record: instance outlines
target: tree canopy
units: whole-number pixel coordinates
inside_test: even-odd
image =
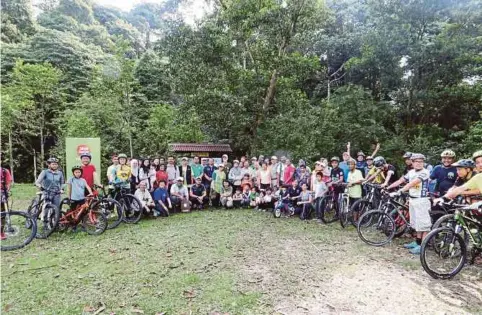
[[[339,155],[348,141],[355,150],[371,151],[375,142],[382,142],[381,154],[395,161],[404,150],[421,151],[436,162],[441,149],[450,148],[465,156],[482,144],[482,8],[478,0],[335,0],[211,0],[212,9],[193,25],[182,19],[183,0],[166,1],[161,4],[141,3],[128,12],[100,5],[91,0],[44,0],[37,3],[39,13],[34,17],[31,0],[4,0],[2,4],[2,79],[2,150],[13,168],[21,166],[17,181],[30,178],[34,151],[40,164],[51,154],[63,154],[65,136],[101,137],[104,162],[112,152],[124,152],[138,156],[166,154],[167,143],[176,141],[195,142],[204,141],[229,143],[237,155],[269,153],[281,150],[296,158],[314,159]]]

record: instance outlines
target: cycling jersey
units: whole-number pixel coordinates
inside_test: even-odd
[[[385,179],[382,172],[379,172],[375,177],[373,181],[373,183],[378,184],[383,184]],[[369,177],[377,173],[378,169],[374,167],[373,167],[369,170],[368,175]]]
[[[429,197],[428,196],[428,189],[429,179],[430,175],[428,170],[424,169],[420,170],[411,169],[404,177],[405,181],[409,183],[417,179],[421,179],[421,182],[415,186],[411,188],[410,187],[409,193],[410,197],[415,198]]]
[[[330,175],[333,182],[338,182],[339,180],[344,178],[344,172],[340,167],[336,167],[331,170],[331,175]]]
[[[116,171],[116,181],[119,182],[129,182],[131,175],[131,169],[129,166],[125,165],[118,165]]]
[[[480,190],[479,191],[479,194],[482,195],[482,172],[481,174],[477,174],[477,175],[472,177],[468,182],[463,185],[463,187],[469,190],[476,189]]]
[[[380,174],[382,177],[384,182],[386,180],[389,171],[393,172],[388,182],[390,184],[391,184],[398,180],[398,177],[396,172],[396,168],[392,165],[388,164],[388,166],[385,170],[385,168],[383,168],[381,173]]]
[[[430,178],[436,181],[436,186],[435,191],[438,191],[442,196],[454,185],[457,175],[457,171],[455,167],[446,167],[442,165],[437,165],[431,173]]]

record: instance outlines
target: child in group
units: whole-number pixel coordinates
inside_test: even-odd
[[[259,198],[259,194],[257,191],[256,187],[252,187],[249,196],[249,203],[250,207],[254,207],[256,211],[258,208]]]
[[[87,183],[82,177],[82,166],[73,166],[72,169],[73,177],[69,178],[67,182],[67,186],[68,190],[67,195],[70,201],[70,211],[74,210],[80,205],[84,204],[85,200],[85,190],[89,191],[89,197],[93,194],[92,190]]]
[[[169,216],[169,211],[172,207],[171,201],[169,197],[166,185],[166,181],[162,180],[158,181],[159,186],[156,189],[153,194],[153,198],[155,205],[154,211],[154,215],[155,217],[160,216]]]
[[[236,188],[236,191],[232,197],[233,202],[233,206],[236,208],[240,208],[242,205],[243,199],[243,195],[240,187]]]
[[[249,197],[250,193],[250,186],[246,185],[243,187],[243,191],[242,196],[243,197],[242,204],[243,207],[248,207],[250,205],[250,201]]]

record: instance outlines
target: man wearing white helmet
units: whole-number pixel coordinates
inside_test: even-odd
[[[430,178],[435,181],[435,187],[434,192],[438,192],[441,196],[445,194],[454,184],[457,177],[457,168],[451,165],[455,162],[455,153],[451,150],[444,150],[441,155],[442,160],[442,164],[436,166],[431,173]]]
[[[428,196],[429,172],[424,167],[425,156],[423,154],[413,153],[411,157],[413,169],[411,170],[397,181],[386,188],[388,189],[392,189],[402,184],[406,184],[401,189],[394,193],[390,194],[392,198],[404,192],[409,192],[410,200],[409,208],[410,214],[410,226],[415,229],[417,233],[416,241],[404,245],[405,248],[410,249],[410,253],[415,254],[420,254],[421,244],[422,240],[430,230],[431,226],[431,219],[430,214],[431,204]]]
[[[467,182],[461,186],[453,189],[447,192],[445,196],[447,198],[452,199],[459,195],[463,194],[464,195],[468,195],[482,197],[482,173],[478,173],[478,174],[474,176]],[[478,170],[482,169],[482,149],[474,153],[472,157]]]

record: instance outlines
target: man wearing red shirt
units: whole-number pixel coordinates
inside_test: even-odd
[[[97,178],[96,169],[94,165],[90,164],[91,160],[91,154],[89,153],[84,153],[81,155],[82,169],[82,177],[87,183],[89,187],[94,187],[94,182],[97,182]]]
[[[10,173],[9,170],[2,167],[0,167],[0,195],[1,207],[1,211],[6,211],[5,203],[6,204],[7,203],[8,193],[10,191],[11,181],[12,183],[12,178]],[[7,239],[6,238],[6,236],[3,230],[3,221],[2,223],[0,236],[1,240]]]
[[[291,185],[294,179],[294,174],[296,170],[294,166],[292,165],[290,160],[288,159],[286,159],[286,164],[284,172],[283,181],[284,185]]]

